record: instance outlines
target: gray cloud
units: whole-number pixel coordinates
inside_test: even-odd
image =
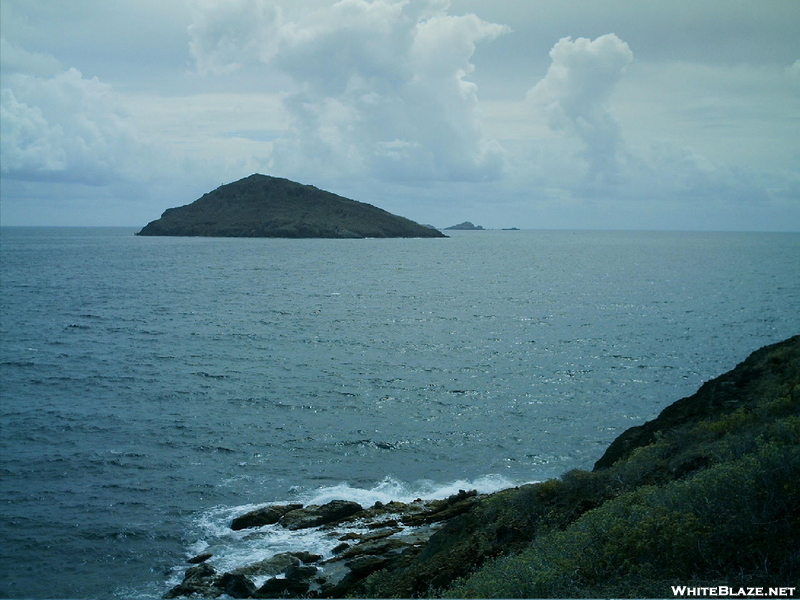
[[[295,88],[285,95],[285,106],[290,117],[290,135],[276,142],[272,160],[275,168],[285,173],[312,166],[320,172],[347,174],[370,174],[388,180],[478,180],[499,178],[505,165],[502,148],[484,134],[478,110],[477,87],[466,79],[473,69],[471,58],[478,42],[492,39],[510,30],[506,27],[486,22],[474,15],[453,16],[446,13],[449,3],[440,1],[342,0],[290,18],[272,3],[255,0],[202,4],[190,29],[192,54],[200,71],[218,73],[255,64],[277,68],[291,77]]]
[[[119,180],[146,178],[158,168],[152,149],[140,137],[132,121],[121,108],[121,100],[109,85],[101,83],[97,78],[87,79],[75,68],[43,77],[21,73],[4,75],[0,108],[3,135],[0,144],[0,172],[7,178],[34,181],[61,181],[100,185]],[[39,72],[50,70],[55,64],[45,56],[28,53],[20,49],[12,56],[13,60],[40,67]]]
[[[25,73],[40,76],[52,76],[63,69],[61,63],[54,57],[41,53],[33,53],[10,41],[4,36],[0,36],[0,57],[2,72],[6,76],[13,73]]]

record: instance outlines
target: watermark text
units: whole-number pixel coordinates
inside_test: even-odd
[[[674,596],[697,597],[794,597],[795,593],[796,587],[754,587],[732,586],[693,587],[689,586],[672,586],[672,592]]]

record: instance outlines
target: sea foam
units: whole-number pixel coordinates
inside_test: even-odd
[[[199,514],[195,521],[192,534],[196,537],[187,546],[187,558],[203,553],[214,554],[207,562],[220,572],[230,571],[266,559],[283,552],[305,551],[329,558],[340,541],[328,531],[316,528],[289,530],[277,524],[235,531],[230,528],[231,521],[237,516],[265,506],[299,502],[305,505],[322,505],[334,500],[347,500],[357,502],[366,508],[378,502],[385,504],[392,502],[410,503],[416,500],[431,500],[448,497],[462,490],[475,490],[482,495],[522,484],[498,475],[487,475],[473,480],[464,479],[443,483],[424,480],[413,482],[404,482],[388,476],[369,488],[354,486],[346,482],[295,493],[293,497],[280,501],[232,506],[218,506]],[[169,582],[173,585],[178,584],[186,565],[174,568]],[[350,531],[367,533],[367,529],[362,530],[356,525],[348,527]]]

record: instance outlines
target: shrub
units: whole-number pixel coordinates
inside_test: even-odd
[[[791,585],[800,576],[797,552],[786,554],[800,536],[800,449],[795,445],[765,444],[751,456],[708,468],[695,476],[661,486],[645,486],[622,495],[583,515],[568,528],[541,536],[522,554],[493,561],[446,593],[448,597],[593,597],[606,595],[647,597],[669,595],[669,582],[715,581],[721,584],[766,585]]]

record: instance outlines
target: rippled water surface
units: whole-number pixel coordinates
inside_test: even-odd
[[[156,597],[166,591],[170,574],[218,523],[242,505],[338,492],[372,498],[445,490],[450,484],[506,485],[556,476],[572,467],[590,468],[613,437],[743,360],[753,349],[800,332],[800,234],[776,234],[491,231],[454,233],[450,239],[326,240],[139,238],[129,229],[4,229],[0,233],[2,260],[0,345],[1,439],[0,597]]]

